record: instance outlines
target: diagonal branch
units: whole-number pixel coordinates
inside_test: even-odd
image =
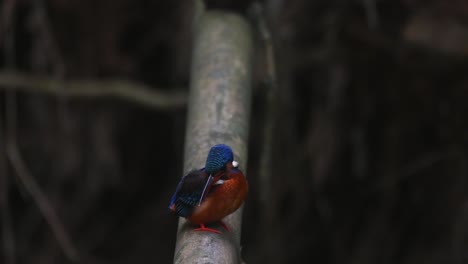
[[[1,227],[2,239],[5,264],[12,264],[16,262],[15,253],[15,235],[13,229],[13,224],[10,205],[9,194],[9,172],[7,168],[7,163],[5,153],[5,138],[4,133],[3,118],[0,118],[0,197]]]
[[[59,244],[67,258],[73,261],[78,261],[78,251],[73,245],[70,238],[56,213],[45,194],[43,192],[38,184],[32,176],[26,166],[17,148],[16,142],[10,140],[7,143],[6,150],[7,156],[10,161],[13,168],[16,172],[15,174],[28,192],[32,196],[44,218],[51,228]]]
[[[142,106],[158,109],[173,109],[180,108],[186,105],[187,100],[187,96],[185,92],[170,92],[154,89],[146,85],[123,80],[60,80],[42,76],[35,76],[18,72],[6,71],[0,71],[0,89],[7,90],[13,90],[67,96],[71,98],[85,98],[89,99],[100,98],[116,98],[132,102]]]

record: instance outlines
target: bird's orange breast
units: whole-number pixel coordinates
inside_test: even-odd
[[[196,208],[188,219],[190,221],[195,224],[201,224],[215,222],[220,220],[226,216],[232,213],[240,207],[245,200],[248,190],[248,184],[245,177],[239,170],[232,173],[229,173],[227,178],[222,185],[214,185],[212,189],[200,206]]]

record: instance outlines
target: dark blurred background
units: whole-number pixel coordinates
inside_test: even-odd
[[[466,190],[468,171],[468,2],[461,0],[356,0],[350,1],[328,0],[265,0],[262,4],[274,47],[278,80],[276,90],[265,72],[265,52],[259,33],[255,66],[247,175],[252,188],[244,210],[242,241],[243,258],[249,263],[467,263],[468,209]],[[78,263],[172,263],[178,219],[167,212],[168,201],[181,175],[187,105],[183,100],[158,107],[149,107],[123,97],[101,96],[76,96],[66,90],[79,81],[125,80],[130,84],[142,84],[171,98],[188,92],[194,7],[193,1],[105,0],[1,0],[0,5],[0,183],[1,263],[70,263],[78,255]],[[207,1],[208,8],[220,8],[252,18],[248,11],[253,1],[219,1]],[[43,93],[45,85],[34,86],[36,76],[50,80],[64,81],[55,92]],[[12,74],[23,74],[9,83]],[[20,82],[30,80],[27,90]]]

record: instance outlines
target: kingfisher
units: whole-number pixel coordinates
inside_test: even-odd
[[[217,230],[206,227],[206,224],[220,222],[225,229],[229,231],[229,227],[221,220],[226,216],[232,213],[240,207],[245,200],[248,190],[248,184],[246,178],[239,168],[239,163],[234,160],[234,155],[232,149],[228,146],[224,144],[219,144],[212,147],[208,154],[204,168],[191,171],[181,179],[170,201],[169,209],[179,216],[185,218],[193,224],[201,226],[194,231],[207,231],[217,233],[221,233]]]

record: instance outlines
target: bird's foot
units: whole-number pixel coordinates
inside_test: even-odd
[[[229,233],[231,231],[227,224],[226,224],[222,221],[220,221],[220,223]]]
[[[221,234],[221,232],[215,229],[206,227],[204,224],[200,224],[200,227],[193,230],[196,231],[205,231],[214,233]]]

